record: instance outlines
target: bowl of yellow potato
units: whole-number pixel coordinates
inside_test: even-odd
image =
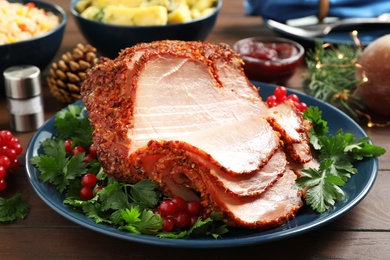
[[[70,3],[70,11],[86,41],[95,47],[101,55],[111,58],[115,58],[121,50],[139,43],[163,40],[205,41],[213,28],[222,5],[222,0],[72,0]]]

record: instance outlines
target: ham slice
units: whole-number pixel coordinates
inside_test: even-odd
[[[232,226],[248,227],[253,228],[265,229],[278,226],[284,223],[295,216],[297,212],[303,205],[300,192],[292,187],[295,181],[296,177],[295,173],[289,168],[275,184],[262,194],[256,196],[246,197],[237,197],[225,192],[223,188],[212,182],[207,182],[208,188],[211,192],[211,196],[219,207],[221,212],[228,216],[224,218],[228,220],[228,224]]]
[[[289,104],[270,110],[261,99],[256,88],[248,81],[241,67],[243,61],[227,45],[196,42],[162,41],[146,44],[140,44],[122,51],[115,60],[101,58],[98,64],[90,70],[80,90],[93,128],[93,139],[98,151],[99,160],[107,173],[118,179],[132,183],[147,178],[157,183],[167,196],[181,196],[187,200],[196,199],[211,210],[220,211],[229,225],[264,229],[282,224],[294,216],[302,204],[300,191],[291,188],[296,176],[288,167],[290,158],[297,165],[310,161],[310,153],[300,114]]]
[[[267,119],[274,129],[281,133],[281,137],[288,151],[290,156],[295,160],[299,162],[304,163],[311,161],[312,159],[309,143],[309,138],[302,117],[295,107],[289,102],[285,102],[274,107],[269,109],[269,115]]]

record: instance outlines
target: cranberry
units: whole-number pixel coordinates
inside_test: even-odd
[[[172,216],[168,216],[163,218],[164,222],[163,221],[162,231],[165,232],[170,232],[174,229],[175,225],[175,221]]]
[[[160,213],[162,217],[172,215],[176,212],[176,204],[171,201],[173,200],[167,199],[160,204]]]
[[[96,185],[98,180],[97,179],[96,175],[92,173],[88,173],[84,175],[81,180],[81,184],[85,187],[89,187],[92,188]]]
[[[93,198],[93,192],[91,188],[89,187],[82,187],[80,190],[80,197],[85,200],[88,200]]]
[[[69,139],[64,142],[65,151],[69,153],[73,152],[72,151],[72,149],[73,141]]]
[[[187,202],[187,211],[189,215],[196,215],[200,212],[201,208],[201,204],[199,202],[195,201],[191,201]]]
[[[72,150],[71,152],[73,156],[74,155],[81,153],[85,153],[85,149],[81,146],[75,146]]]
[[[176,204],[176,211],[178,212],[186,210],[187,206],[185,200],[182,198],[178,196],[176,196],[170,200],[172,201],[172,202]]]
[[[188,224],[188,225],[190,228],[194,226],[194,225],[198,220],[199,217],[194,215],[192,215],[191,217],[190,215],[190,220]]]
[[[183,228],[187,226],[188,225],[190,221],[190,217],[188,213],[184,211],[180,212],[178,212],[173,215],[173,218],[175,222],[175,226],[179,228]]]

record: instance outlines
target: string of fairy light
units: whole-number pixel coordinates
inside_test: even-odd
[[[359,56],[357,55],[346,64],[333,64],[325,63],[327,64],[322,63],[319,57],[316,57],[316,63],[315,68],[319,70],[326,66],[332,66],[336,68],[349,68],[353,67],[361,69],[361,80],[357,84],[355,91],[352,93],[350,93],[350,90],[346,89],[333,95],[333,100],[341,99],[348,102],[349,97],[356,95],[358,89],[368,82],[369,78],[367,77],[363,68],[358,62]],[[385,123],[374,122],[371,115],[354,107],[354,111],[358,114],[364,117],[367,121],[367,127],[371,128],[374,127],[385,127],[390,126],[390,121],[384,122]],[[322,45],[323,49],[332,48],[337,54],[337,58],[341,60],[346,59],[345,55],[338,50],[335,46],[329,43],[325,43]],[[358,50],[362,50],[362,45],[358,37],[358,31],[354,30],[350,34],[354,42],[358,49]],[[358,54],[362,52],[356,52]]]

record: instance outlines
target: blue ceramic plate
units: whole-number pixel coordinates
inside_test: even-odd
[[[358,31],[358,37],[360,41],[364,46],[369,44],[378,38],[390,33],[390,26],[381,24],[361,25],[355,28],[347,27],[342,30],[337,30],[331,31],[328,35],[320,37],[303,37],[292,34],[286,31],[283,31],[276,28],[269,24],[268,19],[264,17],[263,22],[272,30],[284,36],[295,40],[303,44],[308,43],[313,43],[317,40],[320,40],[325,43],[329,43],[337,45],[340,44],[355,44],[349,33],[355,29]],[[350,28],[350,30],[347,29]]]
[[[217,240],[212,238],[194,239],[191,238],[175,240],[169,239],[162,239],[146,235],[137,235],[120,231],[111,226],[94,223],[84,215],[63,204],[64,196],[48,184],[41,182],[39,178],[40,172],[33,166],[29,162],[30,158],[38,155],[40,147],[40,142],[55,135],[54,118],[50,118],[33,137],[27,149],[26,156],[28,177],[33,187],[42,200],[61,215],[78,224],[92,230],[114,237],[127,240],[131,242],[137,242],[164,246],[196,248],[211,248],[240,246],[265,243],[282,239],[290,238],[313,230],[325,225],[337,219],[355,207],[367,194],[370,190],[376,178],[378,170],[378,162],[376,158],[371,158],[363,161],[357,164],[358,173],[353,176],[343,188],[346,197],[341,201],[335,204],[334,208],[330,211],[320,214],[315,213],[308,207],[304,207],[295,218],[284,225],[270,230],[261,232],[247,229],[230,229],[230,232],[223,237]],[[333,107],[323,102],[317,100],[307,95],[293,91],[290,92],[299,95],[301,100],[312,106],[317,106],[323,111],[323,118],[328,121],[330,132],[333,134],[341,128],[346,132],[352,133],[357,138],[367,136],[363,129],[347,116]],[[272,94],[275,87],[274,85],[259,83],[253,83],[260,88],[260,93],[264,98]]]

